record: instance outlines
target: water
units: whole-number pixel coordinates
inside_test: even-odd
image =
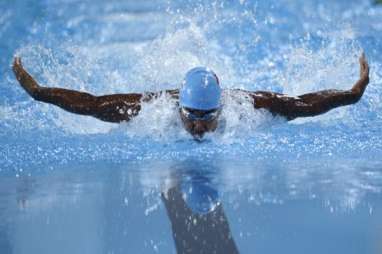
[[[381,241],[382,127],[382,67],[381,8],[368,1],[175,1],[58,1],[0,1],[0,87],[3,91],[0,95],[0,253],[176,253],[175,229],[196,252],[200,252],[195,236],[206,240],[205,248],[219,241],[226,251],[236,246],[240,253],[334,253],[381,253]],[[21,55],[25,66],[41,84],[85,91],[97,94],[155,91],[178,87],[186,70],[198,65],[209,65],[218,75],[224,88],[240,88],[250,90],[269,90],[295,95],[330,88],[349,89],[359,76],[358,58],[363,49],[371,65],[370,83],[361,101],[355,105],[336,109],[320,117],[299,119],[288,123],[263,111],[254,111],[243,98],[224,98],[225,106],[221,116],[226,120],[225,132],[207,135],[205,142],[197,143],[184,131],[172,103],[165,97],[144,105],[141,114],[131,122],[118,125],[105,123],[89,117],[74,115],[52,106],[32,101],[18,85],[10,69],[13,54]],[[195,190],[204,189],[215,202],[191,201],[189,205],[204,204],[217,212],[202,216],[192,215],[191,224],[171,223],[170,207],[186,215],[175,200],[162,198],[170,193],[187,194],[190,186]],[[211,223],[216,217],[222,216],[217,234]],[[197,225],[211,233],[202,236]]]
[[[1,189],[1,248],[4,253],[175,253],[173,234],[184,236],[184,241],[191,242],[190,238],[209,239],[207,246],[215,244],[213,237],[217,234],[225,240],[231,234],[240,253],[274,253],[285,252],[304,253],[308,251],[314,253],[330,252],[351,253],[380,253],[382,223],[380,219],[382,206],[379,190],[382,177],[380,172],[381,164],[367,167],[351,161],[323,166],[321,161],[303,165],[284,163],[274,163],[232,162],[222,161],[218,163],[209,161],[188,160],[184,163],[157,161],[144,164],[129,163],[123,164],[89,163],[85,165],[71,164],[51,170],[44,168],[45,172],[27,174],[17,177],[3,175]],[[168,206],[186,221],[200,225],[206,232],[215,232],[207,237],[197,229],[183,225],[173,218],[177,230],[172,230],[170,220],[161,197],[190,176],[195,176],[195,170],[199,170],[204,177],[219,193],[220,215],[224,215],[225,219],[214,224],[194,216],[184,210],[178,201],[169,198]],[[194,253],[201,253],[196,245],[192,245]],[[229,222],[229,230],[225,230],[223,224]],[[231,246],[218,240],[219,246]]]

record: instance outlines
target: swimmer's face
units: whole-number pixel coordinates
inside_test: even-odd
[[[212,132],[216,130],[218,123],[218,118],[220,114],[220,109],[206,111],[202,110],[198,110],[187,108],[180,108],[179,112],[184,126],[187,131],[196,139],[199,140],[203,137],[206,132]]]

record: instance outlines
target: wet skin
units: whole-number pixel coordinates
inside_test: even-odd
[[[168,90],[156,92],[117,94],[98,96],[83,92],[59,88],[40,86],[37,82],[24,68],[19,57],[15,57],[13,65],[13,70],[16,77],[22,88],[35,100],[55,105],[67,111],[78,114],[92,116],[104,121],[117,123],[130,120],[137,115],[141,109],[141,103],[149,101],[163,95],[167,96],[175,100],[179,100],[179,89]],[[266,91],[247,91],[236,89],[229,91],[232,93],[239,93],[243,94],[251,99],[253,104],[254,109],[263,109],[267,110],[274,115],[283,117],[288,121],[293,120],[299,117],[310,117],[319,115],[338,107],[354,104],[360,100],[369,82],[369,66],[363,53],[359,59],[360,67],[360,76],[358,80],[349,90],[337,90],[333,89],[304,94],[297,96],[288,96],[284,94]],[[200,140],[205,133],[215,131],[217,127],[219,115],[210,120],[189,120],[180,109],[180,114],[184,127],[196,140]],[[209,112],[189,109],[198,118]]]

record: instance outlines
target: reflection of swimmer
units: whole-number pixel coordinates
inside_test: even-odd
[[[23,210],[27,208],[28,204],[29,198],[33,192],[35,188],[34,189],[34,184],[30,177],[26,176],[22,176],[24,177],[17,178],[17,184],[16,193],[17,193],[16,197],[18,205],[20,210]]]
[[[190,179],[174,179],[180,182],[162,194],[162,199],[164,203],[170,220],[177,253],[181,254],[188,253],[208,254],[213,253],[229,253],[231,254],[238,253],[237,247],[231,234],[230,228],[221,203],[218,200],[218,192],[212,187],[208,177],[198,175],[192,175]]]
[[[73,113],[92,116],[104,121],[113,122],[128,121],[139,113],[142,102],[147,102],[163,94],[167,94],[178,101],[180,117],[186,130],[197,139],[202,138],[205,133],[215,131],[218,125],[218,118],[222,109],[221,98],[221,90],[218,78],[211,70],[199,67],[193,69],[188,72],[180,89],[162,91],[157,93],[149,92],[141,94],[136,93],[126,94],[118,94],[99,96],[94,96],[90,94],[66,89],[41,87],[23,67],[20,58],[16,57],[14,62],[13,69],[17,79],[23,88],[36,100],[53,104]],[[363,53],[360,59],[360,78],[350,90],[327,90],[306,94],[296,97],[291,97],[281,94],[263,91],[245,91],[237,89],[230,91],[234,93],[241,93],[251,99],[256,110],[262,108],[268,110],[274,115],[278,115],[290,120],[300,117],[316,116],[337,107],[357,103],[362,96],[369,82],[369,66]]]

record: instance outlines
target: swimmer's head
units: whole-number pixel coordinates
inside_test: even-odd
[[[179,100],[180,106],[197,110],[202,110],[206,111],[215,109],[220,108],[220,104],[221,90],[218,79],[215,73],[207,68],[201,67],[196,67],[187,72],[180,90],[180,96]]]
[[[193,135],[197,139],[201,139],[205,133],[214,131],[217,127],[217,120],[221,110],[221,89],[216,74],[207,68],[201,67],[191,69],[187,74],[180,89],[179,102],[180,109],[179,110],[185,129]]]

